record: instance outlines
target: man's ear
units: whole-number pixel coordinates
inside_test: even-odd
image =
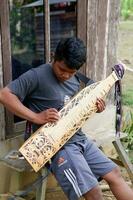
[[[56,53],[52,52],[50,54],[50,62],[54,62],[54,58],[55,54]]]

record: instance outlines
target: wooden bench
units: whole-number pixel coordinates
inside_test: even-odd
[[[32,192],[32,190],[36,190],[36,200],[44,200],[45,198],[45,191],[46,189],[47,177],[44,181],[38,180],[42,177],[47,176],[47,170],[44,166],[44,168],[42,168],[38,174],[39,174],[38,178],[36,178],[36,180],[28,186],[27,185],[26,189],[21,191],[21,190],[15,192],[16,198],[18,198],[18,200],[21,196],[23,200],[28,195],[25,193],[30,192],[28,193]],[[17,155],[19,154],[18,150],[11,150],[5,157],[0,160],[1,161],[0,163],[5,165],[5,166],[17,171],[18,172],[20,173],[25,172],[32,172],[33,170],[26,160],[21,157],[19,159]],[[32,187],[34,188],[31,188],[31,192],[29,188],[29,192],[27,189],[27,188],[28,188]],[[11,194],[11,198],[13,195],[14,194]],[[24,196],[21,195],[25,194],[24,195]],[[15,157],[16,155],[16,159]],[[9,197],[9,194],[8,195]]]
[[[17,123],[17,125],[15,125],[15,132],[17,136],[14,137],[0,142],[0,168],[1,172],[0,175],[2,176],[3,182],[3,187],[2,187],[0,192],[0,196],[2,199],[10,195],[12,196],[15,192],[17,194],[22,192],[21,189],[26,188],[32,184],[38,177],[46,174],[46,170],[45,168],[36,173],[33,171],[28,163],[22,159],[20,159],[19,162],[17,158],[15,161],[15,154],[17,154],[18,150],[23,143],[24,141],[24,137],[22,133],[24,132],[25,128],[25,123],[21,123]],[[37,189],[34,190],[35,195],[37,200],[45,199],[45,189],[43,190],[42,188],[46,188],[45,186],[47,181],[44,181],[38,185]],[[24,176],[26,176],[26,181],[24,177]],[[19,128],[18,125],[18,124],[19,124]],[[10,183],[7,182],[9,181]]]

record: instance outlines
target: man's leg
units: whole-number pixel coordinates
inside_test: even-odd
[[[120,171],[118,167],[115,168],[110,172],[103,176],[103,179],[106,180],[109,185],[112,192],[116,198],[118,200],[133,200],[133,191],[126,183],[122,177],[120,173]]]
[[[101,190],[99,186],[97,186],[95,187],[83,195],[83,196],[85,199],[86,200],[103,200],[102,194]]]
[[[81,152],[81,144],[80,146],[76,144],[67,144],[55,155],[52,161],[52,171],[63,190],[67,196],[69,200],[77,200],[82,196],[84,196],[86,200],[103,200],[101,192],[99,187],[98,186],[98,182],[96,178],[92,172],[85,159]]]
[[[86,146],[86,150],[84,154],[85,158],[86,158],[87,162],[96,178],[100,178],[101,177],[106,180],[110,187],[117,200],[133,200],[133,192],[123,179],[120,174],[119,169],[118,171],[118,166],[105,156],[97,147],[93,142],[92,145],[91,142],[88,138],[88,145]],[[90,147],[90,143],[91,145]]]

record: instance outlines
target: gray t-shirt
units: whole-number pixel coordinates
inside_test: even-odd
[[[70,79],[64,82],[60,82],[56,77],[54,74],[52,67],[50,64],[46,64],[36,68],[34,68],[21,75],[19,78],[11,82],[8,86],[12,92],[14,94],[19,98],[22,103],[25,99],[26,104],[32,111],[37,112],[37,113],[50,108],[55,108],[59,110],[63,107],[65,102],[69,100],[79,91],[80,87],[80,83],[76,76],[71,77]],[[71,142],[78,141],[84,139],[85,137],[84,133],[80,130],[68,141]],[[39,126],[37,125],[33,125],[34,132]]]

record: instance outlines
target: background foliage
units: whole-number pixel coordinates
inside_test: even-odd
[[[123,19],[125,20],[131,18],[133,18],[133,0],[121,0],[121,12],[120,12]]]
[[[15,53],[19,51],[19,49],[26,49],[32,51],[30,50],[34,49],[35,42],[34,27],[34,10],[31,8],[23,8],[23,5],[33,2],[32,0],[22,1],[23,0],[19,1],[14,0],[12,5],[10,9],[10,23],[11,41],[12,51]]]

